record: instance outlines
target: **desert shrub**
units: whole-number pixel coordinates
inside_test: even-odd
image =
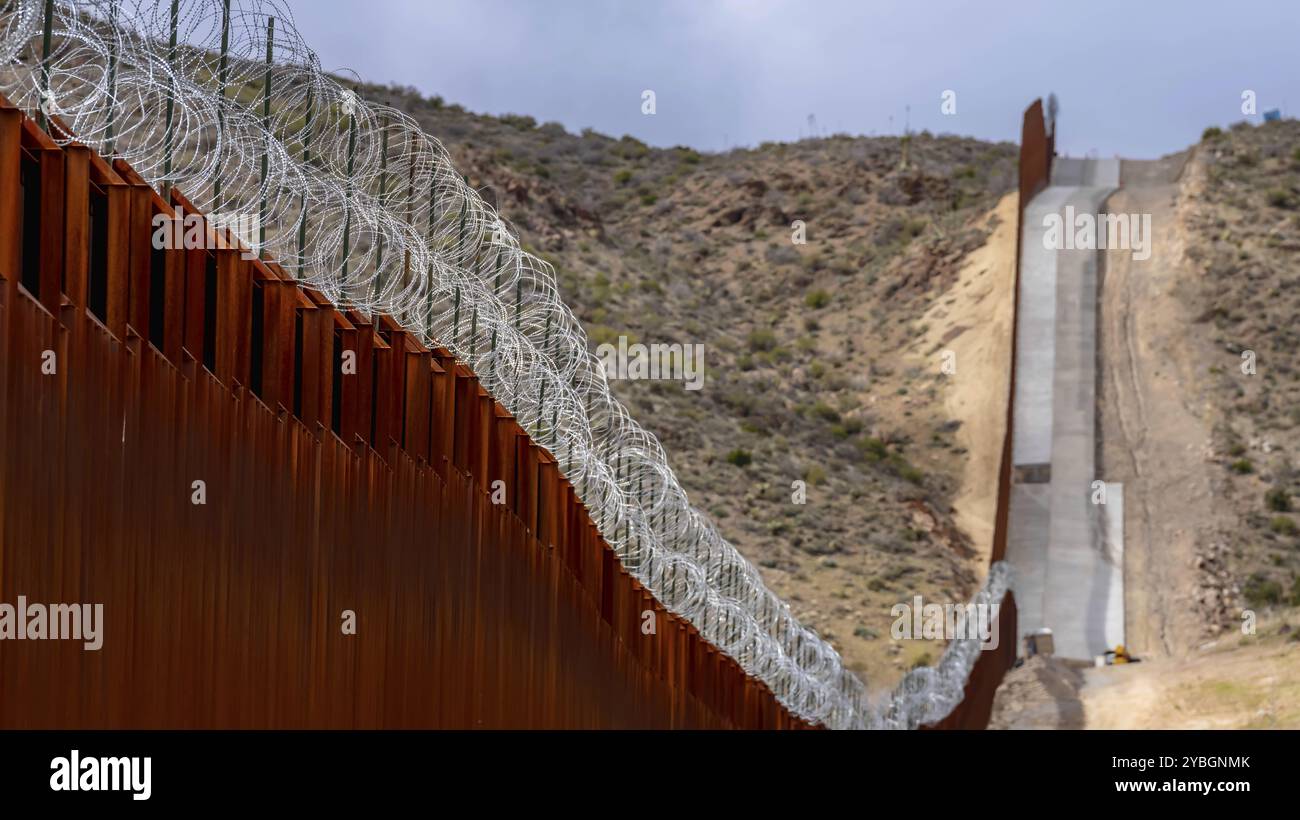
[[[824,402],[818,401],[812,408],[813,415],[825,421],[832,422],[837,422],[840,418],[840,414],[832,407]]]
[[[821,309],[827,306],[831,300],[831,295],[821,288],[808,293],[805,299],[806,306],[815,310]]]
[[[1297,531],[1297,526],[1294,520],[1287,516],[1274,516],[1270,522],[1270,529],[1275,533],[1289,536],[1294,535]]]
[[[735,466],[743,468],[752,463],[752,454],[748,451],[737,448],[729,452],[726,456],[726,461]]]
[[[758,404],[753,392],[743,388],[733,388],[725,391],[722,396],[722,401],[738,415],[742,417],[748,417],[757,410]]]
[[[888,462],[892,470],[901,478],[911,483],[916,484],[922,483],[924,476],[923,472],[918,468],[911,464],[899,454],[895,453],[889,457]]]
[[[847,419],[841,422],[833,424],[831,428],[832,434],[838,438],[843,439],[847,439],[859,433],[862,427],[862,422],[857,419]]]
[[[748,334],[747,341],[749,347],[751,351],[770,351],[776,347],[776,336],[771,330],[759,328],[752,331]]]
[[[533,117],[525,115],[520,115],[506,114],[500,118],[502,123],[510,126],[522,131],[532,130],[537,125],[536,121]]]
[[[1294,203],[1294,199],[1288,190],[1281,188],[1273,188],[1268,191],[1267,196],[1267,201],[1270,206],[1285,209],[1289,209],[1293,207]]]
[[[1283,487],[1272,487],[1265,495],[1266,504],[1269,509],[1276,512],[1286,512],[1290,511],[1292,507],[1289,492]]]
[[[1282,599],[1282,587],[1277,581],[1270,579],[1259,573],[1255,573],[1245,584],[1243,593],[1248,603],[1253,607],[1259,607],[1279,604]]]
[[[792,353],[787,347],[778,346],[769,351],[765,354],[761,354],[769,364],[777,364],[790,361],[793,357]]]
[[[878,461],[886,457],[887,453],[887,446],[883,441],[875,437],[866,437],[861,441],[860,446],[869,461]]]

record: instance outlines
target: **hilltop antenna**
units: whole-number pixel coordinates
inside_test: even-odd
[[[905,124],[903,136],[900,140],[901,156],[899,170],[904,171],[909,169],[911,136],[910,127],[910,104],[905,107]]]

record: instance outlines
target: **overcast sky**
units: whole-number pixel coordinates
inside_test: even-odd
[[[558,121],[575,133],[586,127],[615,136],[629,134],[656,146],[687,145],[706,151],[807,136],[813,114],[817,133],[883,134],[901,132],[909,113],[912,128],[1018,142],[1021,111],[1034,98],[1055,90],[1061,102],[1059,152],[1150,159],[1196,142],[1204,127],[1240,121],[1243,90],[1255,91],[1258,112],[1300,103],[1300,0],[1092,0],[1082,3],[1057,0],[623,0],[288,0],[298,27],[327,70],[351,69],[366,81],[410,85],[477,112],[528,114],[540,121]],[[642,115],[642,91],[656,92],[656,114]],[[956,115],[941,114],[941,94],[955,91]]]

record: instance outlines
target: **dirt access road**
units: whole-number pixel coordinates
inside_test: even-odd
[[[1129,249],[1112,249],[1100,253],[1101,293],[1099,316],[1098,420],[1099,432],[1098,472],[1107,480],[1125,484],[1125,535],[1126,635],[1129,647],[1140,657],[1183,657],[1207,638],[1196,604],[1197,577],[1194,564],[1199,544],[1228,523],[1225,509],[1215,504],[1212,466],[1207,458],[1210,446],[1209,408],[1196,384],[1209,363],[1198,344],[1187,344],[1194,317],[1179,293],[1192,282],[1193,268],[1185,257],[1186,244],[1179,209],[1185,206],[1183,177],[1190,151],[1151,161],[1123,161],[1121,168],[1121,188],[1106,201],[1106,213],[1151,214],[1150,258],[1139,262]]]

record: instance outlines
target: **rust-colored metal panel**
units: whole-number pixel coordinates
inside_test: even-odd
[[[163,315],[162,351],[169,361],[177,365],[181,362],[184,343],[185,305],[185,293],[187,281],[187,256],[183,248],[169,248],[164,251],[163,288]]]
[[[538,505],[538,465],[536,448],[521,429],[516,438],[516,501],[515,514],[535,533]]]
[[[405,433],[403,447],[406,452],[414,457],[428,461],[429,455],[430,355],[427,351],[406,352],[406,358],[404,424]]]
[[[492,432],[495,426],[495,402],[483,389],[476,376],[471,379],[471,391],[475,397],[469,406],[474,415],[473,426],[473,435],[471,441],[469,471],[471,475],[484,476],[489,473],[489,456]]]
[[[394,331],[389,334],[388,346],[375,350],[376,383],[374,407],[375,419],[375,438],[373,445],[380,453],[388,453],[392,447],[400,445],[403,436],[404,414],[405,351],[405,333]]]
[[[201,367],[208,354],[205,330],[209,298],[208,283],[210,264],[215,265],[215,261],[210,250],[194,248],[184,250],[185,268],[183,348]]]
[[[65,232],[65,152],[56,148],[45,148],[39,152],[41,197],[40,210],[40,300],[47,310],[57,313],[62,297],[62,276],[64,268]]]
[[[127,324],[142,337],[148,338],[150,310],[149,298],[152,261],[153,219],[156,213],[171,214],[162,204],[155,202],[156,193],[145,184],[137,182],[130,185],[130,224],[128,232],[129,261],[128,265],[126,309]]]
[[[247,260],[242,259],[236,250],[220,249],[215,251],[217,275],[217,298],[215,344],[216,376],[226,384],[238,383],[246,386],[249,382],[252,328],[252,270]]]
[[[22,113],[11,107],[0,107],[0,278],[6,279],[6,287],[12,289],[20,277],[22,246],[21,221],[22,217],[21,172],[21,155]]]
[[[279,406],[291,411],[293,407],[294,364],[295,348],[295,310],[298,299],[297,288],[290,282],[274,280],[264,283],[263,400],[271,409]]]
[[[553,547],[558,541],[559,529],[557,522],[562,511],[560,508],[559,475],[556,463],[545,450],[538,448],[539,464],[539,498],[538,521],[536,532],[541,542]]]
[[[490,455],[488,472],[486,476],[488,490],[493,493],[495,482],[500,481],[504,496],[504,503],[512,510],[516,509],[515,442],[521,431],[514,419],[499,403],[494,409],[494,417],[489,445]]]
[[[106,188],[107,210],[107,232],[105,253],[106,299],[106,327],[118,338],[125,338],[128,308],[130,265],[131,188],[124,184],[109,184]]]
[[[0,727],[581,727],[710,728],[798,726],[768,692],[654,600],[621,568],[556,464],[445,350],[426,351],[382,316],[389,342],[267,266],[246,261],[228,248],[175,252],[162,283],[150,276],[150,220],[165,207],[124,162],[112,171],[92,155],[91,182],[109,194],[108,266],[109,321],[102,326],[83,310],[85,278],[74,272],[69,302],[49,310],[17,288],[0,292],[0,416],[8,438],[0,456],[0,599],[102,603],[104,646],[96,652],[67,641],[25,642],[0,654]],[[319,432],[329,425],[335,383],[335,332],[364,351],[357,368],[370,367],[364,339],[373,344],[376,405],[361,388],[346,411],[348,431],[367,435],[371,416],[388,444],[374,449]],[[16,265],[22,232],[2,230],[20,215],[15,172],[22,151],[19,114],[0,108],[0,261]],[[62,185],[42,187],[42,213],[56,200],[65,225],[57,238],[72,248],[89,190],[76,157]],[[263,402],[234,384],[247,384],[251,350],[251,289],[254,276],[264,289]],[[164,351],[146,344],[151,288],[164,287]],[[509,472],[512,504],[493,505],[487,490],[499,472]],[[51,348],[60,358],[56,377],[39,372],[40,352]],[[216,304],[208,305],[208,258],[217,260]],[[294,369],[302,367],[302,410],[293,416]],[[355,635],[339,628],[344,609],[356,614]],[[653,636],[638,629],[646,610],[659,622]]]
[[[72,304],[83,310],[87,304],[88,286],[90,226],[89,222],[90,162],[91,151],[84,146],[75,144],[65,148],[65,180],[64,291]]]
[[[301,308],[299,312],[302,327],[300,356],[301,362],[301,418],[310,430],[316,430],[317,426],[329,428],[331,410],[333,358],[333,323],[332,308]]]
[[[472,403],[476,403],[476,387],[464,365],[456,364],[453,370],[454,382],[453,387],[454,397],[451,410],[450,425],[452,429],[451,462],[455,467],[463,472],[468,472],[470,460],[469,451],[472,433],[473,415],[469,409]]]
[[[435,363],[432,418],[431,447],[434,451],[433,462],[440,475],[444,475],[446,466],[450,465],[454,456],[454,438],[455,428],[453,423],[455,402],[455,371],[456,365],[454,357],[443,348],[436,348],[431,352]]]
[[[96,249],[103,253],[104,263],[103,268],[105,300],[103,322],[118,338],[125,338],[129,259],[130,188],[105,159],[91,151],[88,153],[91,188],[103,194],[105,235],[101,241],[103,246]],[[180,361],[179,343],[173,341],[171,357],[175,363]],[[169,329],[173,323],[178,332],[181,327],[181,319],[173,319],[168,313]]]
[[[353,327],[341,332],[342,348],[345,356],[350,353],[353,358],[353,368],[340,371],[338,378],[339,388],[342,392],[341,405],[340,437],[346,442],[352,443],[358,437],[369,443],[371,429],[372,401],[375,374],[374,359],[375,334],[372,325],[353,323]]]

